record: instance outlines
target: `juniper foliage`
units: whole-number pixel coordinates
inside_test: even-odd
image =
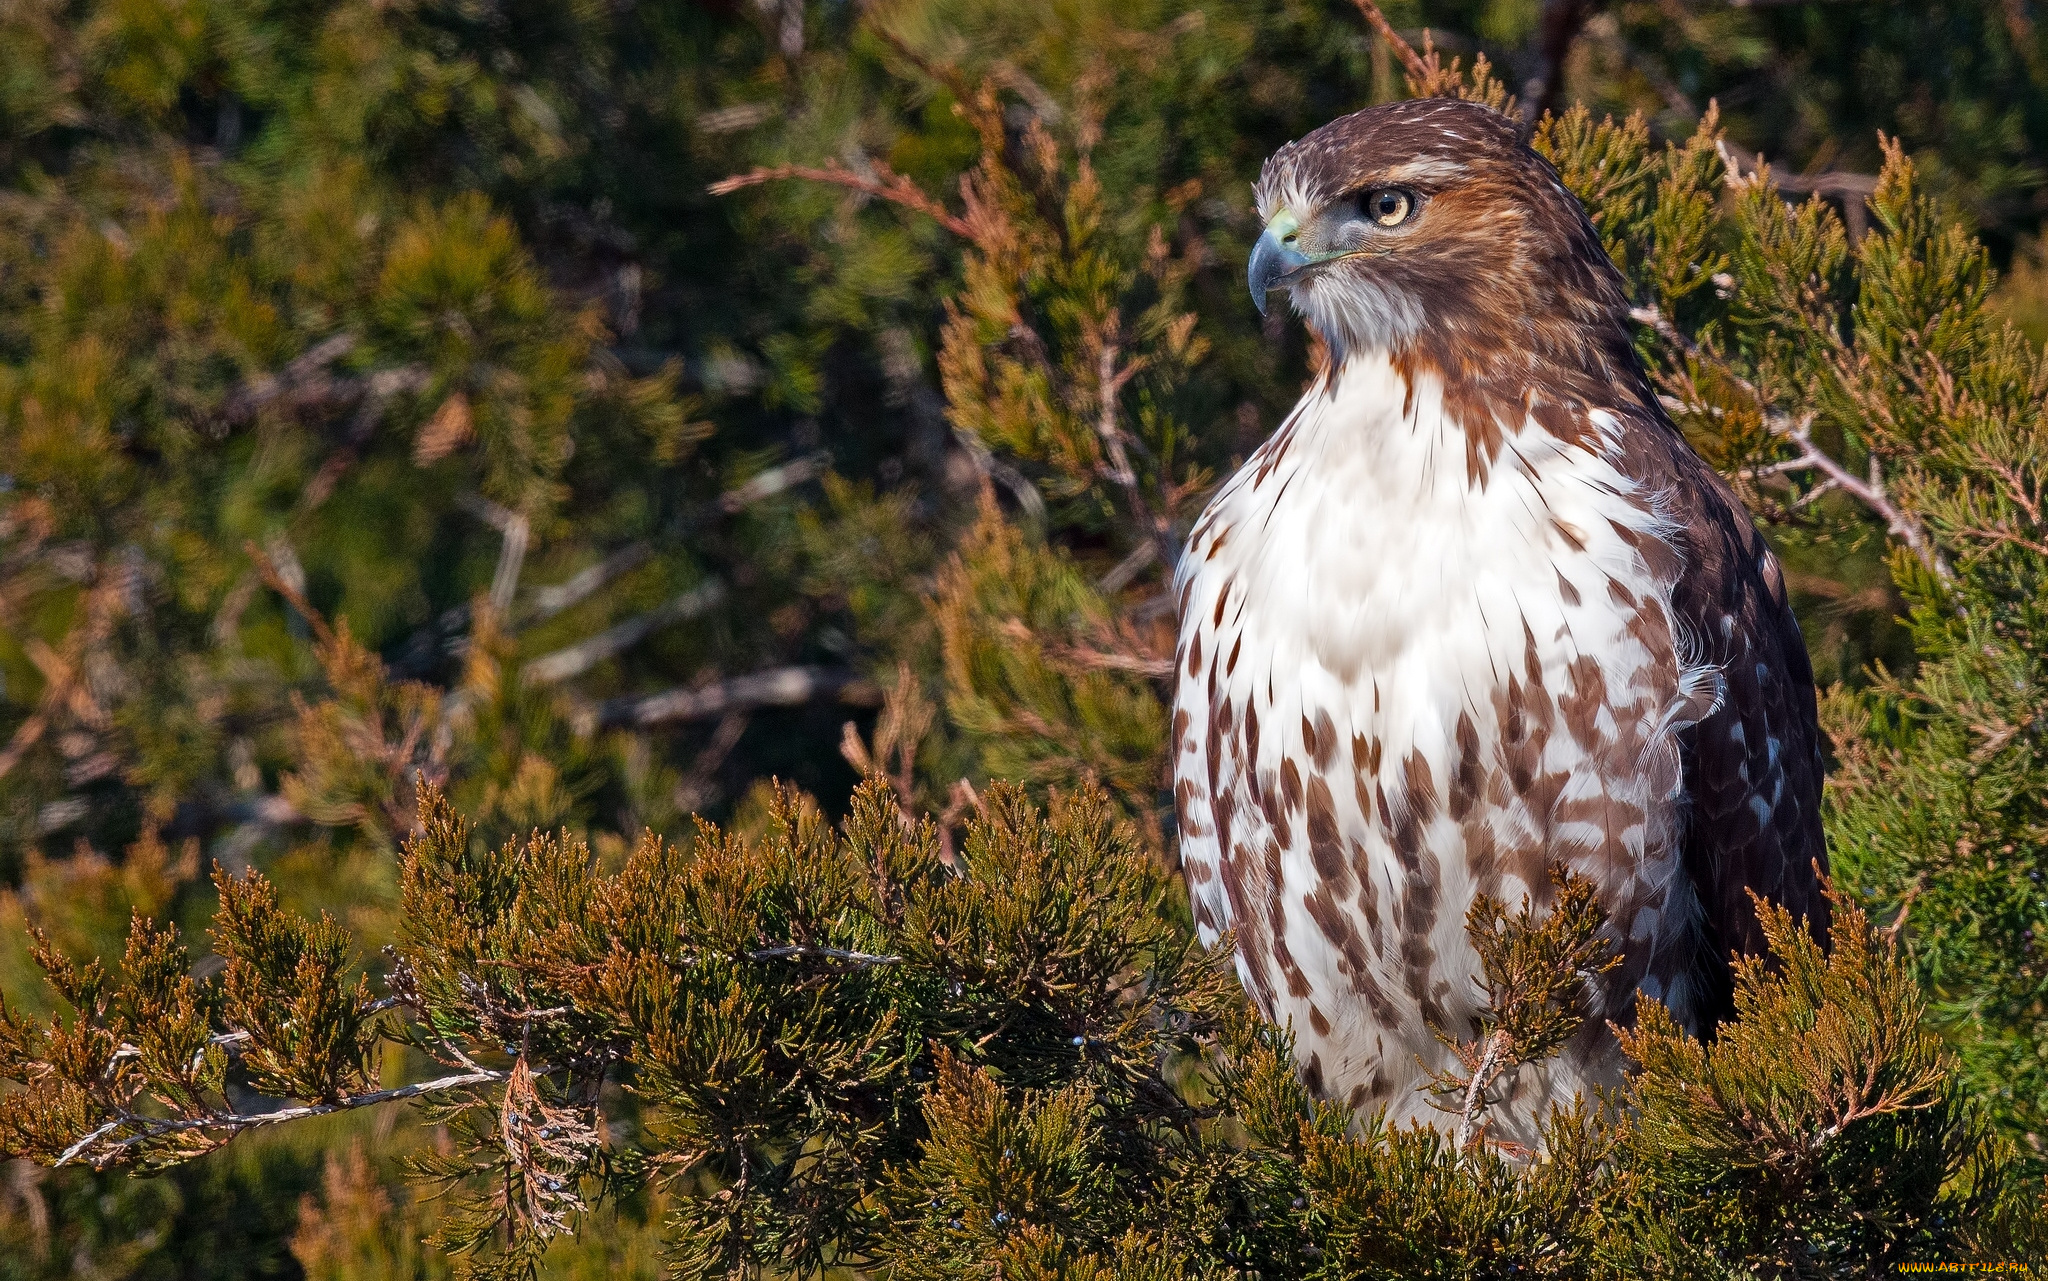
[[[1623,1096],[1551,1115],[1543,1160],[1425,1129],[1395,1130],[1303,1091],[1284,1033],[1257,1022],[1228,972],[1227,950],[1204,951],[1165,910],[1173,885],[1098,791],[1059,796],[1043,810],[1012,786],[993,789],[949,869],[934,824],[905,825],[890,786],[872,780],[835,831],[800,794],[781,792],[754,839],[702,825],[682,846],[650,836],[612,873],[564,835],[485,846],[431,786],[405,855],[405,919],[385,1002],[324,982],[347,947],[335,926],[283,910],[260,877],[224,882],[214,945],[231,959],[220,976],[191,978],[175,930],[137,918],[119,971],[78,970],[47,947],[38,954],[66,1009],[46,1022],[10,1013],[0,1028],[0,1073],[23,1086],[0,1108],[0,1142],[41,1159],[138,1166],[188,1159],[242,1131],[331,1109],[422,1097],[453,1141],[419,1163],[456,1198],[438,1236],[478,1275],[524,1275],[595,1203],[645,1181],[669,1197],[670,1266],[681,1276],[872,1270],[911,1276],[1235,1275],[1716,1274],[1868,1275],[1905,1260],[2006,1259],[2040,1248],[2048,1218],[1924,1017],[1923,997],[1891,946],[1849,902],[1827,955],[1781,912],[1764,911],[1773,958],[1738,969],[1738,1018],[1704,1047],[1648,1000],[1623,1044],[1638,1065]],[[1474,913],[1475,936],[1509,936],[1488,955],[1574,953],[1601,925],[1584,884],[1567,878],[1550,923]],[[382,1090],[362,1074],[380,1038],[398,1039],[436,1061],[443,1076]],[[1558,1027],[1548,991],[1500,994],[1500,1028]],[[1515,1046],[1521,1062],[1556,1050],[1538,1031]],[[252,1111],[237,1103],[266,1093],[296,1102]]]
[[[10,1055],[34,1085],[7,1099],[10,1150],[54,1160],[93,1131],[162,1178],[14,1172],[0,1201],[1,1270],[150,1274],[199,1257],[224,1274],[317,1275],[434,1274],[451,1246],[492,1269],[649,1273],[664,1241],[687,1267],[1480,1275],[1505,1267],[1854,1275],[1903,1255],[2036,1254],[2009,1149],[2041,1161],[2043,870],[2033,749],[2040,353],[1997,319],[2014,299],[1943,193],[2004,243],[2028,224],[2035,34],[2010,5],[1953,5],[1934,19],[1624,5],[1590,19],[1549,89],[1532,5],[1389,7],[1397,32],[1444,23],[1420,56],[1344,11],[1263,3],[751,7],[123,4],[0,13],[0,441],[0,862],[19,889],[0,900]],[[1461,94],[1507,109],[1585,98],[1534,129],[1632,281],[1642,350],[1687,432],[1771,524],[1832,695],[1830,835],[1843,888],[1885,926],[1855,952],[1755,976],[1778,1047],[1827,1027],[1788,1086],[1759,1034],[1684,1055],[1643,1023],[1645,1064],[1750,1045],[1713,1098],[1640,1095],[1554,1123],[1547,1160],[1379,1128],[1303,1097],[1280,1036],[1247,1020],[1220,964],[1189,949],[1162,790],[1173,548],[1204,494],[1282,414],[1317,355],[1278,318],[1262,328],[1240,295],[1252,173],[1278,142],[1404,86]],[[887,773],[854,808],[918,865],[855,874],[854,832],[756,781],[779,771],[836,808],[857,774]],[[1568,915],[1494,921],[1505,959],[1585,948],[1598,929]],[[985,947],[962,993],[900,988],[973,968],[892,916],[914,897]],[[1766,1138],[1821,1152],[1726,1168],[1751,1090],[1779,1091]],[[1474,1047],[1569,1016],[1568,982],[1546,1004],[1443,1035]],[[1849,1061],[1903,1085],[1894,1116],[1836,1088]],[[606,925],[646,944],[617,970],[594,922],[626,902],[647,913]],[[654,921],[709,941],[690,964],[647,941]],[[649,846],[700,810],[727,816],[726,831]],[[1810,32],[1863,23],[1868,67]],[[1022,985],[1025,953],[1066,975],[1050,997]],[[433,1201],[395,1180],[396,1156],[454,1193]],[[1955,29],[1981,74],[1925,54]],[[621,885],[709,886],[679,905]],[[1121,1030],[1075,1049],[1072,1019]]]

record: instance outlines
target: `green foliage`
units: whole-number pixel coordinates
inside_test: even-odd
[[[1889,927],[1959,1068],[1909,1134],[1858,1128],[1920,1172],[1867,1205],[1835,1181],[1875,1167],[1844,1156],[1794,1201],[1645,1174],[1647,1143],[1598,1105],[1550,1126],[1547,1161],[1375,1127],[1303,1096],[1280,1036],[1248,1023],[1221,969],[1180,934],[1164,773],[1173,555],[1204,495],[1284,413],[1317,353],[1242,303],[1251,177],[1278,143],[1402,86],[1400,53],[1344,8],[1259,3],[588,6],[34,0],[0,13],[0,862],[0,967],[9,1057],[77,1068],[0,1100],[7,1150],[52,1160],[94,1129],[138,1163],[181,1162],[239,1130],[204,1118],[361,1103],[385,1084],[463,1078],[395,1131],[346,1106],[144,1180],[16,1165],[0,1201],[0,1272],[129,1275],[439,1275],[449,1246],[496,1267],[652,1274],[660,1238],[687,1264],[1054,1273],[1445,1275],[1714,1270],[1741,1249],[1841,1271],[1878,1256],[1851,1219],[1914,1224],[1915,1251],[1981,1251],[1925,1217],[2015,1199],[1984,1123],[2038,1162],[2047,1089],[2037,721],[2041,355],[1993,312],[2026,315],[2034,276],[1990,270],[2034,218],[2044,120],[2039,32],[2015,6],[1598,6],[1556,69],[1534,3],[1389,4],[1398,30],[1436,29],[1417,90],[1505,105],[1548,75],[1585,103],[1533,128],[1632,284],[1642,351],[1690,437],[1771,524],[1825,682],[1839,761],[1828,815],[1841,885]],[[1508,1030],[1507,1073],[1569,1023],[1570,985],[1543,967],[1589,945],[1583,916],[1500,913],[1488,1043]],[[858,774],[880,774],[839,836],[827,830]],[[1050,819],[993,780],[1070,797]],[[399,1165],[453,1187],[438,1201],[401,1187]],[[1690,1234],[1661,1261],[1625,1242]],[[669,843],[698,810],[731,822]],[[761,781],[800,782],[825,811]]]
[[[1606,922],[1592,883],[1554,862],[1548,869],[1555,888],[1554,903],[1540,922],[1527,895],[1512,919],[1501,902],[1486,895],[1477,896],[1467,914],[1466,927],[1480,962],[1479,986],[1487,998],[1474,1039],[1462,1040],[1443,1028],[1433,1028],[1438,1038],[1455,1051],[1465,1074],[1438,1072],[1430,1087],[1440,1108],[1459,1114],[1455,1146],[1465,1150],[1480,1136],[1473,1128],[1494,1104],[1487,1090],[1518,1067],[1554,1056],[1584,1026],[1592,985],[1622,962],[1601,930]]]
[[[1283,1033],[1256,1023],[1224,965],[1167,912],[1169,884],[1098,792],[1059,797],[1046,812],[1009,787],[993,791],[949,870],[932,823],[907,827],[887,784],[872,781],[835,832],[799,794],[781,793],[754,839],[702,826],[686,849],[650,837],[612,874],[567,839],[539,835],[483,850],[437,790],[423,793],[390,985],[405,1026],[377,1029],[356,1005],[297,1002],[289,1042],[348,1050],[281,1071],[275,1029],[237,991],[296,984],[341,944],[337,930],[282,913],[260,879],[224,892],[231,969],[206,1001],[170,957],[170,937],[138,917],[120,979],[49,960],[50,984],[78,1017],[40,1032],[12,1019],[0,1073],[39,1089],[9,1096],[5,1121],[15,1149],[109,1165],[181,1161],[242,1130],[319,1110],[419,1096],[452,1141],[415,1164],[453,1187],[433,1237],[484,1275],[528,1275],[598,1205],[652,1186],[668,1202],[669,1265],[681,1276],[867,1268],[914,1276],[1233,1275],[1466,1276],[1524,1269],[1540,1275],[1750,1275],[1774,1269],[1848,1278],[1913,1260],[2006,1259],[2039,1247],[2048,1217],[1923,1019],[1918,985],[1858,909],[1844,901],[1831,954],[1767,909],[1772,959],[1740,967],[1737,1020],[1702,1046],[1647,1000],[1624,1044],[1637,1064],[1622,1098],[1549,1117],[1543,1156],[1386,1126],[1304,1092]],[[1545,920],[1476,910],[1470,929],[1498,972],[1491,1034],[1513,1033],[1513,1066],[1547,1057],[1568,1033],[1557,994],[1599,968],[1598,913],[1583,882],[1567,878]],[[329,1066],[366,1064],[379,1034],[438,1059],[448,1075],[391,1090]],[[400,1244],[313,1218],[296,1248],[315,1267],[361,1249],[382,1269]],[[259,1115],[237,1112],[220,1085],[227,1047],[248,1079],[314,1106]],[[365,1197],[360,1153],[327,1174],[327,1217]],[[178,1044],[126,1042],[146,1019],[183,1032]]]
[[[1952,1093],[1960,1077],[1934,1031],[1923,1025],[1924,1003],[1916,983],[1860,912],[1850,911],[1834,928],[1827,954],[1781,909],[1758,903],[1777,974],[1760,958],[1746,958],[1736,970],[1737,1018],[1709,1045],[1690,1039],[1656,1003],[1639,999],[1637,1031],[1623,1036],[1624,1048],[1643,1068],[1632,1089],[1640,1108],[1630,1131],[1648,1161],[1667,1172],[1673,1223],[1705,1225],[1654,1231],[1655,1248],[1675,1258],[1744,1256],[1780,1273],[1816,1269],[1825,1275],[1867,1275],[1920,1251],[1953,1256],[2004,1232],[2014,1177],[2011,1149],[1988,1138],[1981,1110]],[[1711,1213],[1691,1214],[1699,1198],[1717,1202]]]

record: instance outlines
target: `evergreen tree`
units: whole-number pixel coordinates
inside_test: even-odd
[[[2002,239],[2025,227],[2034,72],[2010,23],[1935,116],[1896,112],[1831,45],[1831,14],[1591,15],[1557,65],[1521,6],[1390,10],[1402,33],[1441,21],[1431,62],[1348,11],[1254,4],[639,8],[336,4],[28,5],[0,16],[0,456],[0,849],[15,892],[0,903],[10,1150],[52,1161],[114,1121],[47,1179],[19,1166],[0,1214],[7,1270],[437,1275],[450,1245],[491,1268],[577,1270],[854,1267],[1014,1273],[1124,1269],[1470,1275],[1504,1267],[1858,1275],[1901,1259],[2026,1256],[2047,1094],[2031,699],[2040,352],[2000,324],[1988,256],[1918,174]],[[1631,278],[1645,352],[1686,429],[1767,519],[1802,591],[1840,756],[1829,820],[1843,889],[1885,926],[1820,957],[1780,930],[1780,970],[1754,973],[1744,1025],[1704,1049],[1646,1017],[1631,1097],[1555,1123],[1550,1162],[1379,1129],[1302,1097],[1285,1050],[1186,931],[1161,783],[1172,556],[1205,492],[1278,421],[1317,353],[1242,304],[1249,178],[1272,147],[1345,110],[1406,91],[1471,93],[1531,117],[1554,85],[1627,119],[1564,110],[1535,130]],[[1471,1035],[1539,1056],[1572,994],[1513,957],[1580,955],[1587,922],[1496,910],[1498,1017]],[[1871,168],[1866,185],[1772,177],[1755,151]],[[1868,33],[1902,67],[1935,37],[1903,18]],[[833,806],[870,773],[840,833],[775,773]],[[1827,149],[1876,123],[1896,131],[1885,152]],[[86,1162],[169,1168],[151,1180],[78,1172]],[[434,1080],[422,1112],[366,1104]],[[1911,633],[1864,635],[1902,599]],[[1980,35],[2002,8],[1948,19]]]

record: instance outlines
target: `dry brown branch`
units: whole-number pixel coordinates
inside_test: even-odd
[[[1169,579],[1179,558],[1179,549],[1173,538],[1170,519],[1147,501],[1129,459],[1125,435],[1118,418],[1118,401],[1123,388],[1145,366],[1142,357],[1117,368],[1118,347],[1112,343],[1104,343],[1098,357],[1098,407],[1097,428],[1109,460],[1108,475],[1124,492],[1134,517],[1142,522]]]
[[[1431,73],[1423,58],[1393,27],[1374,0],[1351,0],[1355,6],[1400,60],[1408,78],[1418,82],[1429,81]]]
[[[287,580],[269,556],[252,539],[244,543],[245,552],[256,566],[265,584],[282,597],[307,624],[321,645],[330,647],[334,642],[334,634],[326,620],[306,599],[302,592]]]
[[[877,160],[870,162],[879,176],[872,178],[856,173],[834,159],[823,166],[786,165],[760,168],[710,184],[708,193],[721,196],[769,182],[794,178],[834,185],[884,200],[929,216],[958,237],[971,238],[972,230],[967,222],[949,211],[906,176],[896,173]]]

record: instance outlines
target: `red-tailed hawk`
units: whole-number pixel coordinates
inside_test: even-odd
[[[1811,671],[1777,564],[1730,491],[1687,445],[1661,409],[1630,342],[1625,287],[1578,202],[1503,116],[1469,103],[1434,98],[1373,108],[1335,121],[1274,154],[1256,186],[1264,230],[1249,265],[1254,299],[1281,288],[1327,346],[1329,359],[1283,424],[1217,494],[1191,535],[1177,582],[1181,617],[1173,748],[1183,861],[1203,937],[1236,930],[1240,977],[1267,1017],[1292,1024],[1310,1088],[1401,1119],[1440,1120],[1417,1087],[1453,1059],[1430,1028],[1468,1036],[1482,999],[1464,918],[1475,894],[1547,902],[1546,860],[1559,859],[1595,880],[1623,963],[1602,987],[1584,1031],[1559,1059],[1518,1073],[1502,1133],[1621,1076],[1622,1056],[1604,1020],[1630,1021],[1637,989],[1663,999],[1682,1024],[1703,1033],[1731,1010],[1728,953],[1762,950],[1750,889],[1826,931],[1828,909],[1819,884],[1821,758]]]

